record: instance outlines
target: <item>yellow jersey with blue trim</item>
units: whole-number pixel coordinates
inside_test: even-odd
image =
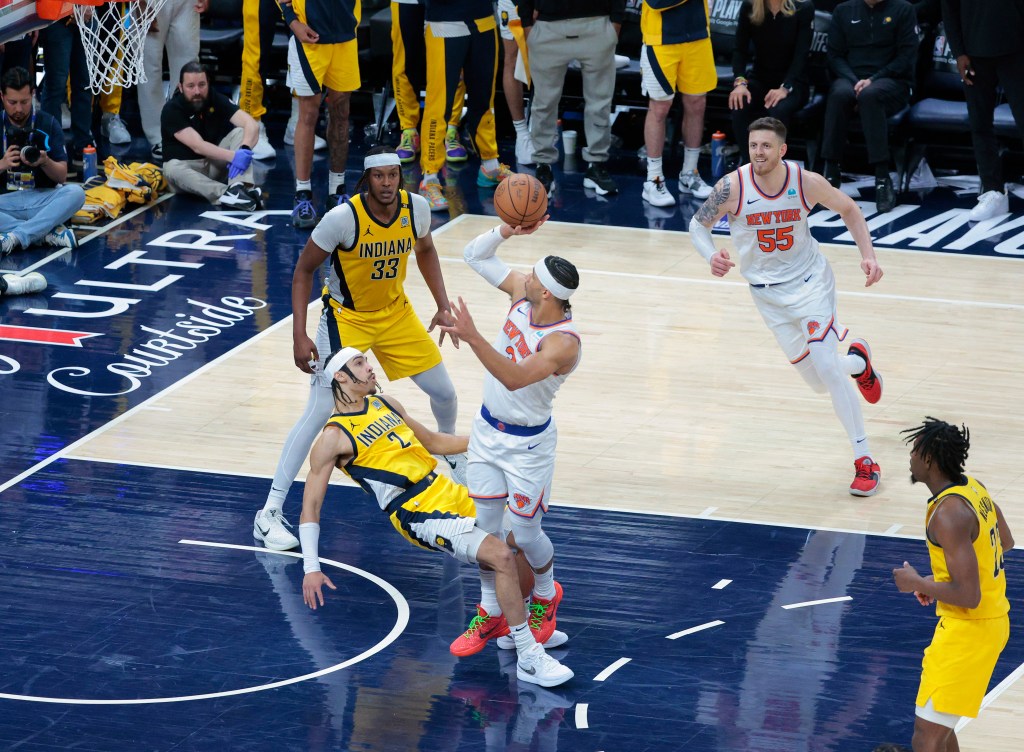
[[[412,430],[399,413],[380,395],[365,397],[363,410],[357,413],[334,414],[327,422],[327,426],[336,425],[350,439],[353,449],[353,457],[340,468],[366,491],[374,497],[382,510],[391,512],[403,503],[428,485],[437,462],[416,438]]]
[[[332,306],[363,312],[382,310],[404,294],[403,285],[406,277],[409,254],[414,250],[417,239],[416,217],[411,196],[406,190],[399,190],[398,211],[385,224],[379,221],[367,210],[365,193],[353,196],[334,212],[351,211],[355,226],[350,243],[345,241],[336,245],[331,253],[331,271],[323,292],[328,295]],[[322,235],[314,234],[313,241],[317,242]]]
[[[707,0],[644,0],[641,15],[641,28],[644,44],[650,46],[682,44],[710,38],[709,17]]]
[[[978,519],[979,533],[973,544],[978,566],[981,598],[977,608],[965,608],[937,601],[936,612],[938,616],[948,616],[960,619],[984,619],[1000,617],[1008,613],[1009,607],[1006,591],[1003,550],[1001,544],[995,506],[985,486],[975,479],[964,476],[961,483],[946,488],[929,501],[926,513],[926,540],[935,582],[951,582],[943,549],[933,541],[928,526],[936,510],[951,496],[959,496],[969,505]],[[964,503],[953,499],[952,503]]]

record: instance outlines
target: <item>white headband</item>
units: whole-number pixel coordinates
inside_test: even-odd
[[[556,281],[547,267],[544,258],[536,262],[533,270],[535,276],[545,288],[549,290],[556,298],[567,301],[576,290],[565,287]]]
[[[364,354],[356,348],[350,347],[344,347],[336,353],[325,362],[323,370],[329,379],[333,380],[335,374],[356,357]]]
[[[364,171],[377,167],[381,167],[394,166],[401,167],[401,163],[396,153],[378,153],[380,154],[369,155],[364,158]]]

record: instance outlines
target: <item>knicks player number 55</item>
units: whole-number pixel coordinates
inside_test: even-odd
[[[771,253],[775,251],[786,251],[791,249],[794,241],[792,236],[793,226],[783,226],[785,227],[758,229],[756,234],[758,246],[763,253]]]

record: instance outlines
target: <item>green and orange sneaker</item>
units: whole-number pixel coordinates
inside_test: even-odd
[[[509,628],[504,615],[496,617],[490,616],[478,603],[477,608],[477,615],[471,619],[466,631],[450,644],[450,652],[455,656],[464,657],[479,653],[490,639],[509,634]]]
[[[529,626],[537,642],[541,644],[547,643],[555,630],[556,624],[556,613],[564,592],[557,580],[554,584],[555,594],[553,598],[549,600],[541,599],[534,596],[530,605],[528,619]]]

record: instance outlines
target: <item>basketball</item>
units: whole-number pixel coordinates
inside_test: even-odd
[[[504,222],[513,227],[531,225],[543,218],[547,210],[548,199],[546,190],[540,181],[532,175],[524,174],[513,174],[501,182],[495,191],[494,204],[497,214]]]

